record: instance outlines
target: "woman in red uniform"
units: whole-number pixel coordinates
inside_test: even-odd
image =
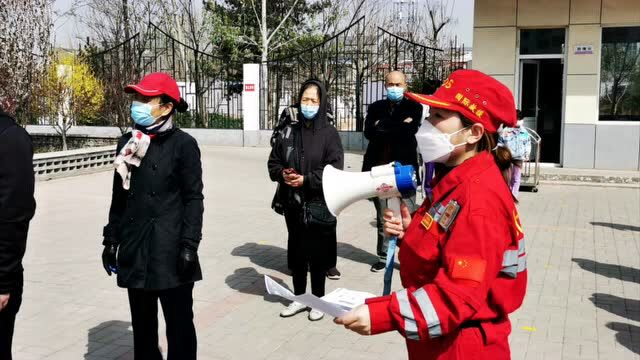
[[[440,170],[434,182],[433,194],[411,218],[407,207],[403,206],[400,220],[387,210],[385,214],[385,231],[402,239],[399,256],[403,289],[386,296],[370,299],[363,305],[334,321],[365,336],[396,330],[406,338],[409,359],[482,359],[501,360],[510,358],[508,339],[511,328],[508,316],[520,306],[525,295],[527,278],[523,233],[514,201],[503,175],[512,163],[508,149],[496,146],[496,132],[500,125],[513,126],[516,122],[516,110],[511,92],[495,79],[477,71],[460,70],[453,73],[432,96],[408,94],[415,100],[430,107],[429,118],[424,121],[416,136],[420,151],[425,161],[439,162]]]

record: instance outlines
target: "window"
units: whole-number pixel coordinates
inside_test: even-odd
[[[523,55],[559,54],[564,54],[565,29],[522,29],[520,32],[520,54]]]
[[[600,74],[600,81],[599,120],[617,120],[640,121],[640,27],[617,27],[615,28],[604,28],[602,32],[602,44]]]

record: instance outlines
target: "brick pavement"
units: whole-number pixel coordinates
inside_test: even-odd
[[[626,188],[544,185],[538,194],[523,193],[519,207],[527,235],[528,264],[530,271],[529,290],[523,307],[513,317],[512,350],[514,359],[640,359],[640,189]],[[200,359],[396,359],[407,358],[402,338],[395,333],[363,338],[336,326],[328,319],[311,323],[303,314],[286,320],[277,317],[282,305],[278,299],[263,295],[262,275],[267,274],[291,286],[285,263],[286,232],[283,219],[272,212],[269,207],[274,188],[266,174],[267,149],[205,147],[203,151],[205,172],[205,227],[200,253],[205,279],[195,286],[195,307]],[[100,264],[100,237],[108,209],[111,173],[101,173],[37,183],[38,211],[32,225],[25,262],[26,278],[24,301],[16,329],[14,353],[17,360],[40,359],[132,359],[132,339],[126,291],[115,287],[115,279],[107,277]],[[327,281],[327,290],[344,287],[379,293],[382,287],[382,275],[369,272],[369,264],[375,260],[374,206],[364,201],[351,206],[339,219],[339,265],[344,277],[338,281]],[[347,163],[353,171],[359,169],[361,156],[347,155]],[[396,272],[395,287],[400,286]]]

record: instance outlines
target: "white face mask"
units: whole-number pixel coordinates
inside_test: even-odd
[[[455,148],[466,145],[466,141],[460,144],[454,145],[450,141],[452,136],[468,128],[461,129],[451,134],[444,133],[431,124],[429,121],[425,120],[422,124],[415,136],[417,141],[418,147],[424,162],[431,162],[446,163],[448,160],[450,155],[454,150]]]

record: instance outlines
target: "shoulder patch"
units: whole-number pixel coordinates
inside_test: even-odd
[[[446,231],[450,228],[454,221],[457,216],[460,209],[460,205],[455,200],[451,200],[445,207],[438,221],[439,225]]]
[[[479,283],[483,281],[486,269],[486,260],[477,257],[467,256],[453,256],[449,269],[450,277],[455,280],[467,280]]]

